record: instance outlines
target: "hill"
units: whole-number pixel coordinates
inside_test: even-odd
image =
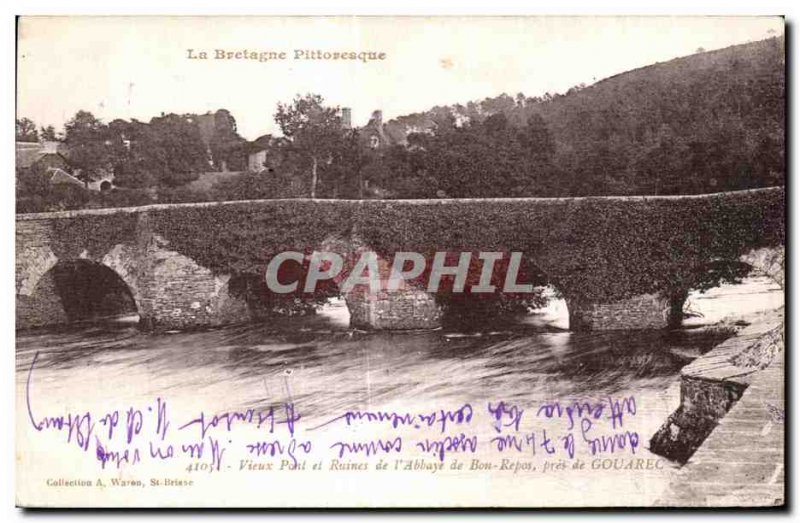
[[[504,95],[469,104],[434,108],[429,111],[399,118],[387,123],[387,134],[396,137],[411,132],[444,133],[448,126],[474,125],[494,114],[503,113],[512,125],[523,127],[533,115],[540,115],[555,143],[554,163],[557,183],[543,184],[537,195],[668,194],[711,192],[781,185],[785,182],[784,140],[785,128],[785,42],[783,36],[675,59],[616,75],[588,87],[576,86],[563,95],[549,95],[533,98]]]

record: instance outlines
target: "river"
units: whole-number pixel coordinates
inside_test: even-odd
[[[649,438],[679,403],[679,369],[729,335],[719,328],[707,328],[725,318],[734,321],[782,306],[784,292],[765,278],[751,278],[739,285],[722,286],[705,294],[690,295],[690,308],[697,316],[686,320],[684,329],[669,331],[569,333],[563,302],[556,302],[511,327],[467,333],[442,331],[402,333],[368,333],[349,329],[346,306],[341,302],[328,305],[318,315],[192,332],[156,334],[141,333],[130,321],[21,332],[17,337],[16,357],[19,425],[29,424],[24,403],[28,375],[35,353],[39,354],[34,376],[36,405],[47,404],[48,411],[107,408],[111,404],[134,404],[167,397],[173,412],[222,412],[250,408],[263,409],[290,401],[302,416],[305,428],[320,425],[345,412],[380,410],[399,412],[470,405],[483,413],[488,402],[503,401],[527,412],[523,426],[534,427],[538,407],[549,402],[579,400],[603,401],[607,398],[635,398],[636,413],[628,427],[640,434],[639,456],[654,458],[646,449]],[[652,485],[664,485],[675,466],[666,462],[662,471],[653,473]],[[590,488],[583,494],[585,502],[609,500]],[[487,423],[475,429],[479,436],[491,437],[492,425]],[[659,486],[648,486],[655,494]]]

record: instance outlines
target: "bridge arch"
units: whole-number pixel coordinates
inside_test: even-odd
[[[448,328],[467,329],[492,327],[522,321],[532,313],[543,313],[550,304],[557,301],[563,301],[557,309],[569,311],[569,302],[561,284],[553,278],[546,269],[546,261],[527,252],[523,252],[514,283],[520,285],[532,285],[532,292],[510,293],[503,292],[509,269],[508,264],[511,252],[502,252],[503,257],[495,263],[491,285],[497,289],[491,293],[479,293],[467,292],[456,294],[445,293],[437,298],[443,309],[443,325]],[[478,284],[482,274],[483,262],[473,251],[472,264],[468,281],[472,285]],[[557,323],[562,323],[568,320],[550,317],[548,326],[553,327]]]
[[[378,254],[377,261],[378,271],[382,291],[373,294],[361,284],[346,292],[342,291],[342,286],[355,267],[357,262],[363,253],[374,251],[373,247],[357,235],[333,234],[325,238],[316,250],[337,253],[344,261],[342,271],[327,285],[326,293],[330,295],[337,291],[344,300],[350,314],[350,325],[355,328],[367,330],[404,330],[433,329],[441,326],[442,312],[434,294],[428,292],[419,285],[403,280],[396,290],[387,290],[387,284],[390,278],[392,261]]]
[[[31,327],[101,319],[141,313],[141,308],[135,290],[118,272],[103,263],[86,258],[76,258],[64,260],[59,260],[39,278],[29,296],[18,296],[18,306],[26,310],[27,324],[18,327]]]
[[[443,288],[436,292],[427,291],[427,280],[432,258],[431,252],[426,257],[426,269],[418,279],[401,282],[399,288],[390,291],[386,287],[393,262],[392,258],[378,254],[378,267],[382,289],[379,293],[370,293],[362,284],[347,292],[342,292],[341,287],[362,253],[373,250],[369,244],[356,236],[330,235],[316,249],[336,253],[344,260],[343,268],[321,293],[330,296],[334,290],[344,298],[350,314],[351,325],[357,328],[387,330],[412,330],[416,329],[482,327],[504,320],[519,321],[520,317],[547,305],[547,298],[564,301],[559,309],[568,310],[567,301],[560,284],[548,276],[541,268],[543,264],[533,256],[523,255],[516,283],[530,283],[535,291],[529,294],[507,294],[500,292],[505,282],[509,253],[496,263],[492,283],[497,289],[494,293],[471,293],[468,286],[478,284],[483,262],[479,258],[477,252],[473,252],[465,293],[452,293],[447,291],[448,276],[443,279]],[[457,263],[457,259],[445,264],[450,265]]]
[[[721,288],[756,282],[760,277],[784,289],[785,246],[753,249],[735,259],[719,259],[710,261],[694,267],[690,281],[678,286],[672,294],[674,307],[679,325],[681,320],[692,318],[703,318],[705,312],[698,299],[703,300],[706,292]]]
[[[739,261],[748,264],[756,271],[771,279],[782,288],[785,288],[785,246],[781,245],[772,248],[766,247],[752,250],[740,257]]]

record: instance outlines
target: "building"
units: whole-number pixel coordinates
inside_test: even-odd
[[[281,164],[281,159],[279,149],[286,140],[282,138],[276,138],[270,135],[265,135],[258,138],[254,141],[248,144],[247,171],[258,173],[266,171],[273,171]]]
[[[196,123],[199,129],[202,142],[206,150],[206,158],[210,167],[214,166],[214,160],[211,148],[211,142],[214,135],[216,124],[216,114],[208,113],[187,118],[187,121],[191,123]],[[227,170],[226,168],[222,170]]]
[[[69,162],[65,154],[66,150],[62,143],[54,141],[48,141],[46,142],[17,142],[15,151],[16,163],[17,168],[30,169],[37,169],[44,172],[50,169],[61,169],[67,171],[71,170]]]
[[[260,148],[248,154],[248,171],[259,173],[267,169],[267,148]]]
[[[59,168],[49,169],[48,174],[51,184],[54,185],[64,184],[77,186],[82,188],[86,188],[86,184],[74,176]]]
[[[79,171],[73,169],[68,159],[68,151],[63,143],[55,141],[48,141],[44,142],[17,142],[15,148],[16,168],[38,172],[49,179],[51,184],[66,184],[78,186],[91,190],[98,191],[110,190],[113,186],[114,173],[106,173],[98,179],[84,184],[76,175]]]
[[[91,181],[86,184],[86,188],[90,190],[99,191],[104,191],[112,189],[114,184],[114,173],[104,173],[97,179]]]
[[[390,141],[384,129],[382,110],[375,110],[367,124],[359,130],[361,135],[371,149],[379,149],[391,145]]]
[[[342,123],[342,127],[349,130],[352,126],[352,112],[351,108],[347,107],[343,107],[341,110],[342,115],[341,118]]]

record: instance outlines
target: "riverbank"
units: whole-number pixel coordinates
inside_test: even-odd
[[[681,404],[651,440],[651,450],[685,464],[673,479],[658,504],[668,506],[776,506],[784,503],[784,347],[782,328],[784,312],[783,308],[748,317],[749,326],[681,370]]]

